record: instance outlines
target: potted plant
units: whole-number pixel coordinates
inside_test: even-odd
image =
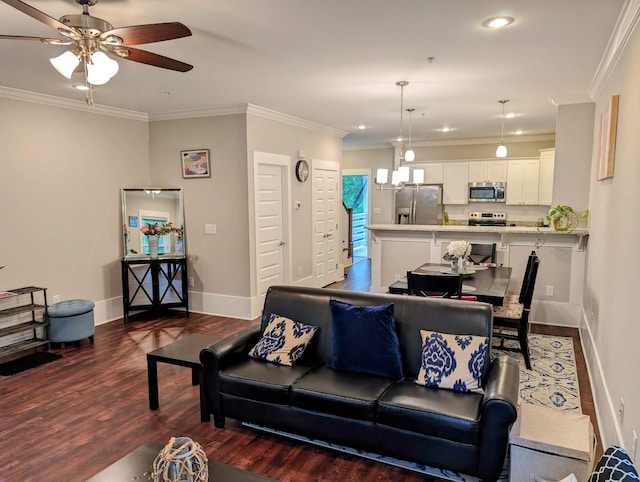
[[[581,212],[574,210],[571,206],[563,205],[558,205],[550,210],[549,214],[545,217],[548,224],[553,226],[556,231],[572,231],[577,228],[580,219],[585,219],[589,216],[589,211],[588,209]]]

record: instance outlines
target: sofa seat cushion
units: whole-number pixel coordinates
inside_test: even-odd
[[[479,444],[479,424],[483,398],[482,394],[466,392],[458,392],[450,390],[421,386],[408,381],[397,383],[379,399],[377,421],[381,424],[430,436],[468,444]]]
[[[347,418],[369,421],[375,421],[377,400],[394,381],[384,377],[364,373],[348,372],[335,370],[328,367],[322,367],[307,374],[293,384],[291,392],[291,404],[296,407],[309,410],[331,414]]]
[[[290,386],[312,368],[301,364],[287,366],[274,364],[252,359],[243,362],[223,370],[219,374],[219,388],[221,393],[268,403],[283,404],[288,405],[290,401]]]

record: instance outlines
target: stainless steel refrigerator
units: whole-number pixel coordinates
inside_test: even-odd
[[[442,184],[433,184],[431,185],[420,185],[418,189],[410,185],[406,188],[396,192],[395,202],[396,212],[396,224],[410,224],[437,225],[443,223]]]

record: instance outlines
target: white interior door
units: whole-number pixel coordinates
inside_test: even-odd
[[[339,252],[339,205],[340,199],[338,186],[339,178],[338,164],[325,161],[314,161],[312,165],[313,169],[313,217],[314,231],[313,236],[314,248],[313,252],[314,270],[314,285],[319,288],[343,278],[338,276]]]
[[[257,256],[258,278],[258,290],[260,295],[264,295],[269,287],[278,284],[284,284],[285,234],[283,219],[283,170],[282,166],[259,163],[257,167],[257,190],[256,194],[257,218]]]

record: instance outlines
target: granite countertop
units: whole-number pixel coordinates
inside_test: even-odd
[[[590,234],[587,228],[578,228],[568,232],[557,231],[549,227],[521,226],[477,226],[455,225],[410,225],[404,224],[400,225],[396,224],[373,224],[365,227],[372,231],[420,232],[469,232],[509,234],[533,234],[570,235],[582,236]]]

